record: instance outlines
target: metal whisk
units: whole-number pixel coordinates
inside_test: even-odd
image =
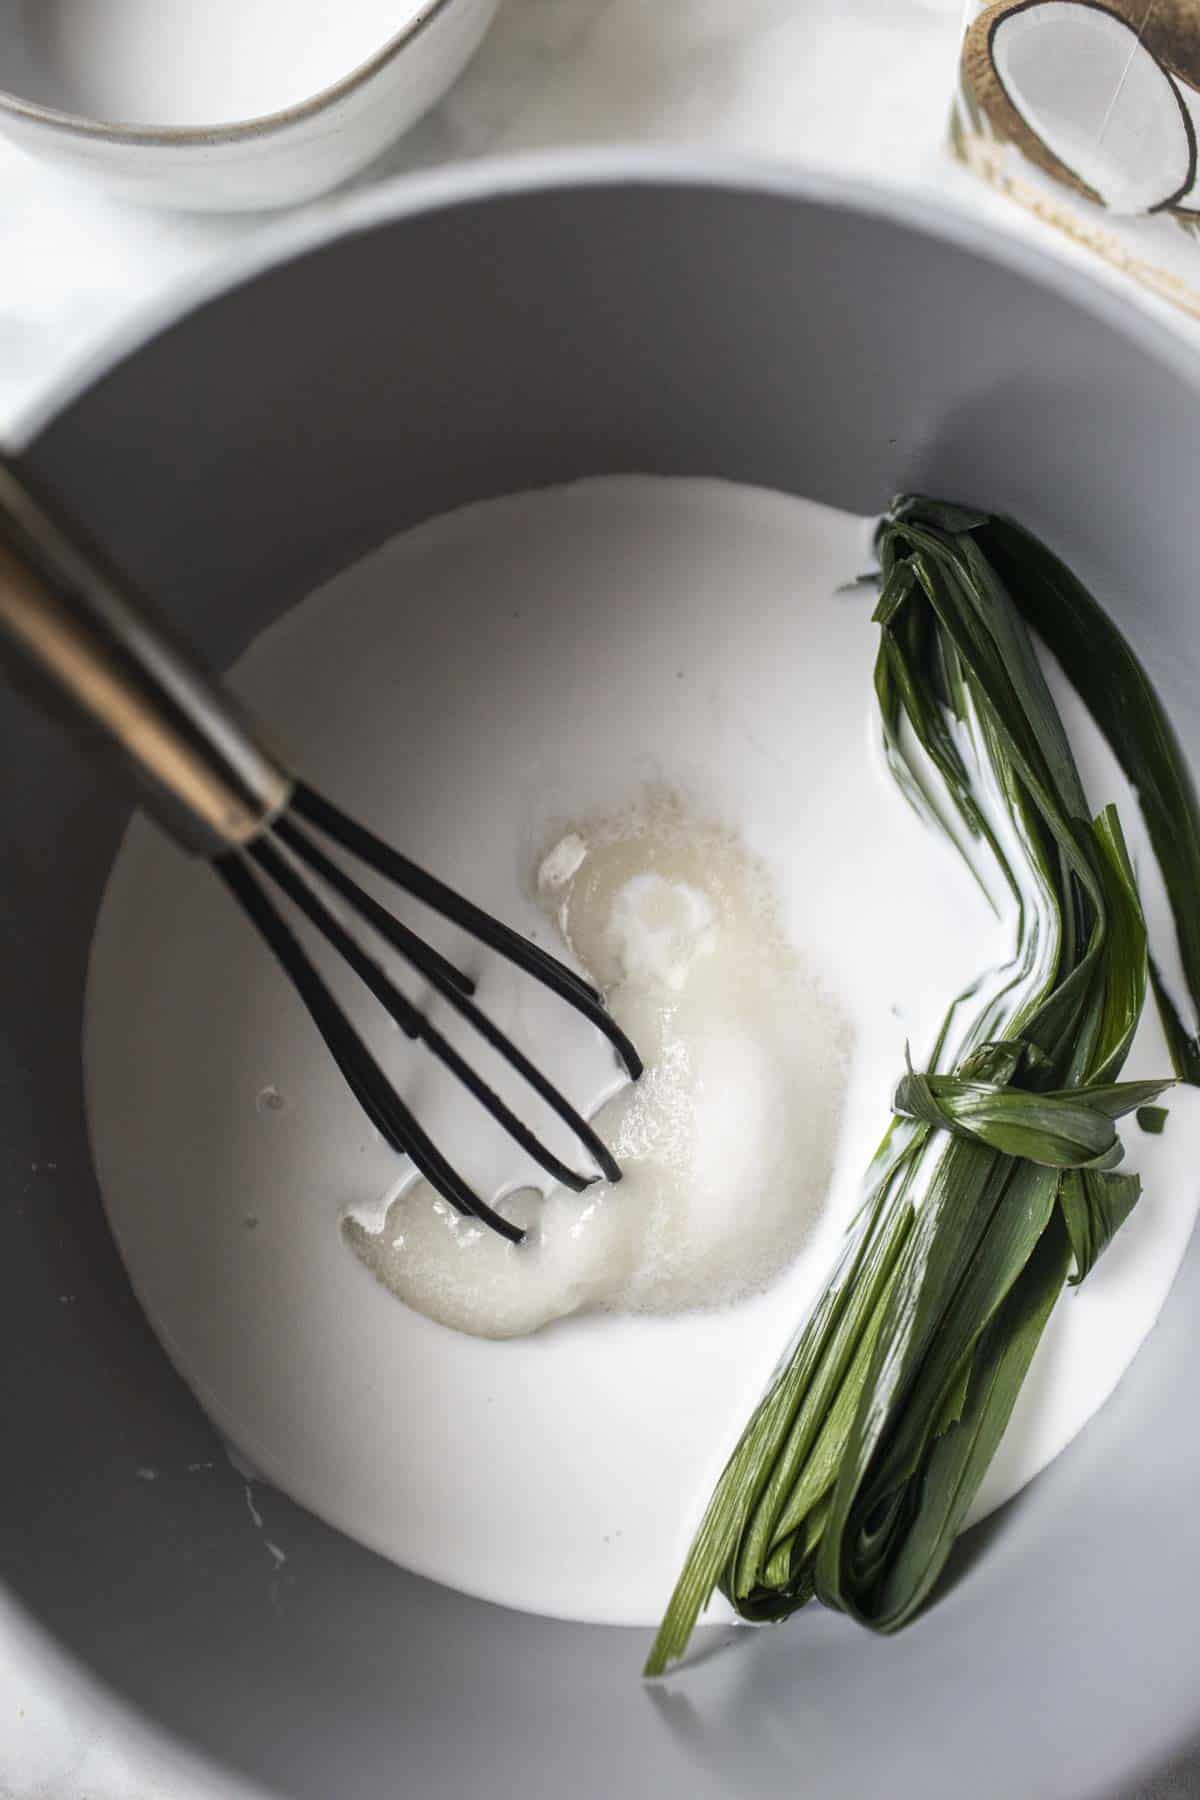
[[[206,857],[287,973],[352,1092],[375,1128],[455,1207],[517,1243],[523,1232],[483,1201],[423,1129],[369,1050],[276,904],[275,891],[306,917],[408,1037],[424,1044],[524,1151],[556,1180],[579,1192],[597,1179],[620,1180],[620,1168],[598,1134],[547,1077],[474,1003],[474,982],[377,902],[328,851],[338,847],[550,988],[608,1038],[632,1081],[643,1072],[636,1050],[605,1009],[600,995],[568,967],[428,874],[304,783],[272,752],[244,712],[174,636],[130,583],[47,496],[0,458],[0,648],[42,698],[119,749],[146,806],[184,849]],[[403,993],[320,892],[322,884],[358,921],[391,947],[506,1061],[584,1146],[599,1173],[580,1174],[547,1147]]]

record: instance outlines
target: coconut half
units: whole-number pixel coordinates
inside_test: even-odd
[[[1092,0],[1019,0],[989,8],[972,26],[963,45],[963,81],[997,133],[1048,174],[1114,213],[1136,215],[1171,206],[1192,188],[1196,178],[1196,130],[1170,73],[1125,18]]]

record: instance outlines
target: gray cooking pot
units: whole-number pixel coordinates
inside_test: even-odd
[[[797,1796],[985,1800],[1132,1795],[1200,1732],[1200,1256],[1194,1248],[1158,1329],[1110,1404],[1070,1451],[1000,1516],[965,1539],[938,1606],[898,1641],[881,1642],[815,1609],[781,1631],[748,1635],[652,1690],[637,1679],[647,1634],[548,1622],[472,1601],[400,1572],[271,1493],[258,1498],[290,1560],[277,1577],[248,1518],[243,1486],[140,1314],[107,1233],[84,1134],[79,1014],[90,931],[125,814],[57,734],[6,692],[0,696],[2,887],[4,1468],[0,1512],[8,1625],[227,1772],[295,1797],[421,1796]],[[403,526],[465,501],[606,470],[722,475],[868,512],[908,485],[1012,510],[1076,562],[1135,638],[1194,752],[1200,753],[1196,566],[1200,425],[1195,367],[1167,336],[1082,279],[959,218],[813,177],[672,160],[599,158],[491,166],[373,194],[272,239],[273,254],[65,395],[28,438],[27,457],[219,663],[315,584]]]

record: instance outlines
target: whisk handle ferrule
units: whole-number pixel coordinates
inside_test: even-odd
[[[263,743],[242,709],[179,641],[132,585],[60,510],[0,456],[0,652],[53,711],[65,706],[76,722],[118,749],[138,780],[140,798],[185,849],[212,856],[252,842],[287,806],[295,782],[289,770]]]

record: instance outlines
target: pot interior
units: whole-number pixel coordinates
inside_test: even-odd
[[[898,1642],[880,1642],[814,1609],[781,1632],[743,1638],[658,1688],[639,1684],[645,1634],[539,1620],[469,1600],[385,1564],[267,1489],[254,1498],[289,1561],[277,1572],[247,1514],[245,1486],[145,1324],[105,1227],[84,1130],[80,1070],[81,999],[92,924],[126,812],[74,749],[7,690],[0,697],[5,865],[0,956],[6,1407],[8,1454],[0,1504],[8,1589],[54,1641],[142,1713],[220,1763],[293,1796],[508,1793],[844,1795],[1105,1795],[1200,1729],[1188,1595],[1200,1585],[1200,1545],[1191,1498],[1200,1482],[1200,1434],[1191,1430],[1200,1354],[1190,1321],[1200,1300],[1200,1258],[1191,1253],[1158,1329],[1110,1405],[1055,1467],[962,1545],[939,1606]],[[218,665],[311,588],[397,531],[464,502],[590,474],[635,471],[723,476],[869,513],[909,487],[1013,512],[1074,563],[1135,640],[1186,741],[1200,751],[1193,545],[1200,420],[1195,391],[1134,327],[1110,324],[1053,284],[852,200],[662,177],[603,179],[487,194],[484,180],[431,211],[405,203],[209,301],[126,358],[55,416],[26,456]]]

